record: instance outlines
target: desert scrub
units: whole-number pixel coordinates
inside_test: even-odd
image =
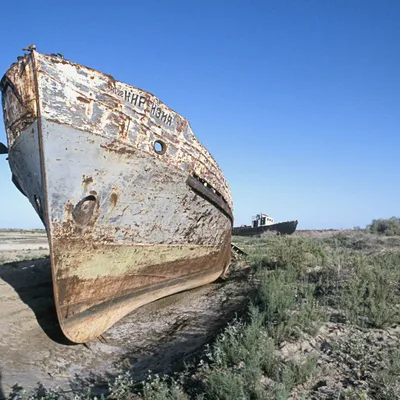
[[[367,226],[367,229],[371,232],[376,234],[380,234],[388,236],[396,236],[400,235],[400,218],[394,217],[392,217],[388,219],[374,219],[371,223],[371,224]]]
[[[368,251],[376,249],[377,245],[377,240],[376,236],[370,233],[362,231],[355,231],[351,232],[340,232],[327,238],[325,238],[321,241],[328,247],[328,253],[332,249],[339,248],[352,250],[359,251]]]
[[[302,363],[297,362],[293,361],[288,361],[284,366],[281,372],[280,378],[275,385],[274,395],[276,400],[286,400],[292,398],[292,392],[294,387],[300,384],[303,384],[313,376],[315,372],[317,363],[315,358],[309,357]]]
[[[316,285],[305,277],[300,276],[300,272],[316,262],[310,262],[310,254],[322,260],[324,256],[323,249],[316,244],[302,238],[270,237],[262,239],[246,240],[248,248],[253,253],[250,257],[253,267],[255,290],[247,315],[233,321],[209,347],[197,373],[198,379],[202,382],[201,389],[191,393],[191,398],[218,400],[252,399],[261,400],[274,398],[279,399],[287,399],[297,385],[303,384],[315,373],[316,361],[313,357],[305,357],[300,361],[282,359],[279,355],[279,347],[283,340],[294,340],[306,332],[314,334],[324,319],[324,314],[314,295]],[[260,264],[258,256],[264,256],[276,261],[272,269],[265,268],[265,264]],[[288,244],[290,253],[285,255],[284,248]],[[303,258],[302,252],[307,253]]]
[[[292,361],[285,361],[279,357],[275,338],[271,336],[265,326],[265,315],[256,306],[250,306],[250,322],[236,321],[228,326],[211,347],[207,355],[209,360],[205,365],[202,378],[206,385],[201,395],[208,399],[218,400],[251,399],[259,400],[275,398],[288,398],[294,387],[304,382],[314,373],[316,364],[314,357],[306,358],[302,362]]]
[[[230,324],[219,336],[207,353],[208,362],[204,366],[202,373],[202,378],[205,383],[203,394],[208,399],[245,399],[249,398],[260,399],[266,399],[262,383],[263,377],[267,376],[271,379],[276,379],[279,371],[279,363],[275,353],[275,347],[273,339],[269,337],[263,326],[263,317],[256,308],[252,307],[250,311],[250,321],[247,323],[237,320]]]
[[[315,285],[306,279],[299,279],[295,270],[289,268],[286,270],[262,271],[257,274],[258,278],[258,283],[255,297],[255,301],[262,315],[264,324],[270,336],[278,343],[289,338],[298,338],[302,332],[313,334],[325,319],[323,310],[314,296],[315,290]]]
[[[386,400],[399,399],[400,397],[400,350],[396,348],[397,349],[390,349],[393,351],[388,352],[385,365],[376,373],[375,377],[374,394],[376,399]]]
[[[314,334],[326,316],[314,295],[316,288],[304,273],[308,268],[313,267],[327,259],[324,250],[319,244],[304,238],[272,237],[246,238],[241,242],[237,241],[249,254],[255,288],[247,316],[233,320],[209,347],[197,373],[197,379],[203,383],[192,393],[190,398],[217,400],[253,399],[257,400],[272,399],[287,399],[297,385],[303,384],[315,373],[316,361],[313,357],[305,357],[300,361],[282,359],[279,355],[279,347],[282,341],[295,340],[305,332]]]
[[[389,253],[360,258],[354,266],[354,272],[352,278],[347,280],[342,283],[338,303],[350,323],[363,327],[383,328],[400,322],[399,292],[400,274],[400,253]]]
[[[143,386],[142,392],[138,394],[140,394],[144,400],[189,400],[189,396],[185,392],[181,384],[173,378],[165,376],[161,377],[157,374],[153,376],[150,374]]]
[[[360,231],[323,233],[317,237],[291,236],[234,237],[234,242],[249,254],[247,260],[252,268],[241,269],[252,288],[247,295],[250,305],[216,336],[202,352],[196,354],[185,368],[172,376],[151,375],[143,382],[135,381],[128,372],[110,380],[104,397],[115,400],[125,399],[214,400],[314,399],[321,398],[354,399],[400,399],[400,355],[398,349],[400,333],[394,326],[400,323],[400,304],[399,299],[400,265],[399,237],[388,237]],[[337,368],[330,383],[325,368],[333,365]],[[82,399],[95,397],[86,393],[74,393],[69,398]],[[55,398],[54,392],[47,392],[48,399]],[[324,385],[316,385],[323,380]]]
[[[399,286],[400,282],[400,252],[386,252],[375,254],[369,254],[352,251],[342,247],[338,247],[329,254],[328,262],[325,266],[310,272],[309,279],[315,283],[315,295],[319,300],[320,304],[335,310],[335,318],[363,328],[384,328],[400,322]]]
[[[295,271],[299,277],[303,273],[305,269],[324,263],[326,258],[325,248],[318,243],[307,238],[300,237],[280,236],[247,239],[241,244],[246,252],[249,254],[249,261],[254,268],[281,269],[290,269]]]

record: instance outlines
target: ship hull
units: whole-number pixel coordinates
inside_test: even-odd
[[[100,335],[121,318],[142,305],[168,295],[208,283],[218,278],[229,266],[232,219],[229,193],[216,163],[194,137],[184,119],[164,106],[158,122],[156,111],[151,118],[155,97],[139,91],[137,98],[144,97],[142,114],[126,98],[118,99],[119,90],[112,78],[83,69],[87,76],[77,78],[74,74],[84,75],[80,67],[36,54],[26,57],[27,66],[31,62],[32,79],[23,75],[29,73],[29,67],[19,72],[19,79],[35,81],[36,119],[31,117],[17,133],[8,125],[9,159],[13,179],[32,204],[45,225],[49,240],[55,302],[60,325],[67,338],[74,342],[86,342]],[[5,108],[10,118],[19,110],[10,106],[11,90],[6,93]],[[112,88],[104,101],[104,81]],[[157,152],[153,146],[155,139],[161,142],[163,148]],[[18,91],[18,83],[13,85],[12,92]],[[10,80],[18,80],[14,70]],[[202,159],[211,159],[209,165]],[[26,109],[21,115],[26,119]],[[87,96],[82,96],[85,87]],[[111,99],[115,104],[111,110]]]

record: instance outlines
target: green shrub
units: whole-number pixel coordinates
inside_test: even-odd
[[[388,236],[396,236],[400,235],[400,218],[394,217],[393,217],[389,219],[374,219],[371,224],[367,226],[367,229],[371,232],[376,234],[380,234]]]
[[[400,349],[393,349],[393,351],[389,351],[387,355],[387,361],[385,367],[377,371],[375,378],[375,387],[374,394],[376,399],[386,400],[399,399],[400,397]]]
[[[172,378],[164,377],[160,377],[157,375],[152,376],[150,375],[146,381],[143,386],[143,400],[188,400],[189,398],[185,392],[180,384]]]
[[[235,399],[253,399],[258,400],[269,399],[261,384],[263,375],[270,376],[273,380],[277,376],[279,365],[277,357],[276,359],[274,341],[267,334],[263,326],[262,316],[254,306],[250,308],[250,321],[246,323],[236,320],[221,333],[207,355],[211,364],[206,364],[203,370],[203,379],[206,383],[203,394],[208,399],[224,400]]]
[[[326,259],[326,253],[323,247],[319,244],[307,238],[283,236],[269,237],[261,241],[254,238],[252,243],[249,239],[244,249],[248,252],[250,263],[256,268],[279,269],[289,269],[295,271],[299,277],[307,268],[314,267],[319,264],[323,264]]]
[[[207,399],[214,400],[240,400],[248,398],[245,391],[246,383],[244,380],[242,375],[239,375],[233,371],[228,369],[224,369],[220,370],[217,370],[210,374],[208,381]]]
[[[294,387],[297,385],[305,383],[315,372],[317,364],[315,358],[310,357],[304,362],[288,361],[284,366],[281,371],[280,378],[278,382],[275,387],[275,393],[276,399],[280,399],[285,400],[291,398],[291,393]]]
[[[360,258],[355,266],[354,277],[343,282],[341,290],[340,305],[346,316],[351,323],[364,327],[368,327],[383,328],[396,323],[400,323],[399,290],[400,276],[400,253],[389,253],[381,255]]]
[[[367,250],[372,249],[374,245],[375,247],[376,237],[370,238],[364,233],[356,231],[351,233],[352,234],[339,233],[323,240],[324,243],[328,245],[332,249],[346,249],[358,251],[361,250]]]

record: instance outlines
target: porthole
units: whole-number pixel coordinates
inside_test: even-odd
[[[89,223],[93,215],[97,205],[97,200],[94,195],[87,196],[77,203],[72,212],[72,216],[77,223],[84,225]]]
[[[156,153],[161,155],[165,153],[166,151],[166,145],[163,141],[159,140],[156,140],[153,145],[153,148]]]

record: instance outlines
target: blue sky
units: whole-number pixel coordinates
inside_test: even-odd
[[[90,1],[46,2],[40,1],[2,2],[0,73],[4,73],[25,46],[34,42],[41,53],[62,52],[66,58],[113,75],[117,79],[151,92],[189,120],[196,135],[218,161],[231,187],[234,204],[235,225],[249,223],[252,215],[264,211],[279,220],[299,219],[299,229],[348,228],[367,225],[373,218],[399,216],[400,131],[400,1],[368,0],[183,1]],[[41,223],[27,200],[13,187],[7,161],[0,159],[0,227],[42,227]],[[0,128],[0,140],[6,142],[3,123]]]

